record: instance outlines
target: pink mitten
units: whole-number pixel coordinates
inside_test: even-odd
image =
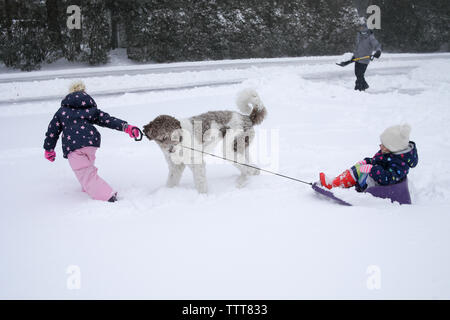
[[[46,149],[44,154],[46,159],[52,162],[55,161],[56,154],[55,151],[52,150],[48,151]]]
[[[359,169],[361,171],[359,172],[366,173],[370,173],[371,169],[372,169],[373,165],[369,164],[363,164],[365,165],[361,165]]]
[[[362,161],[358,161],[357,164],[362,165],[366,165],[367,164],[366,160],[360,160]]]
[[[139,137],[139,129],[135,126],[131,125],[127,125],[124,130],[124,132],[128,133],[131,138],[134,138]]]

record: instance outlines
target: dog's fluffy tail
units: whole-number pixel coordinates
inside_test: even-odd
[[[236,103],[240,111],[245,114],[249,116],[251,121],[252,121],[253,125],[257,125],[261,123],[265,119],[267,113],[266,109],[257,92],[253,89],[245,89],[238,93]]]

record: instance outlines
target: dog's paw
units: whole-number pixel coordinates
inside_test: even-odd
[[[236,187],[238,188],[242,188],[246,186],[248,182],[248,176],[246,175],[240,175],[236,180]]]
[[[196,190],[197,190],[199,194],[206,194],[208,193],[208,189],[207,185],[198,185],[196,186]]]

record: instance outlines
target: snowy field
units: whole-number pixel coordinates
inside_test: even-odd
[[[255,87],[268,108],[268,117],[257,129],[253,159],[257,165],[308,181],[316,181],[321,170],[332,176],[378,150],[379,135],[386,126],[406,122],[412,125],[411,139],[417,143],[420,164],[408,174],[414,205],[402,206],[349,190],[339,190],[338,194],[354,203],[354,207],[342,207],[317,196],[309,186],[266,174],[251,178],[246,188],[238,189],[234,183],[239,173],[231,164],[213,160],[207,167],[209,195],[200,195],[195,191],[191,171],[185,171],[180,187],[169,189],[165,187],[167,171],[165,160],[156,144],[147,140],[135,142],[124,133],[101,128],[102,146],[97,153],[98,173],[119,191],[120,201],[112,204],[91,200],[83,193],[58,144],[56,161],[51,163],[44,159],[42,145],[48,123],[59,106],[60,99],[38,100],[43,97],[64,96],[71,79],[51,79],[53,70],[40,71],[40,75],[50,79],[15,82],[7,80],[15,73],[0,74],[0,154],[2,210],[0,216],[0,298],[40,298],[264,299],[343,298],[380,299],[407,298],[442,299],[450,297],[450,113],[450,55],[396,55],[390,54],[371,64],[366,74],[370,89],[363,93],[354,91],[353,65],[342,69],[334,64],[334,57],[271,61],[276,63],[224,68],[207,62],[208,68],[184,71],[135,74],[96,75],[85,79],[87,86],[100,108],[135,125],[142,126],[161,113],[183,118],[210,110],[236,109],[234,102],[236,94],[242,88]],[[80,290],[68,290],[69,266],[79,267],[81,277]],[[95,97],[97,93],[137,87],[148,88],[148,92]],[[155,88],[183,86],[197,83],[202,86],[189,89],[151,91]],[[374,269],[381,288],[370,291],[366,282],[374,276]],[[228,81],[236,81],[231,85],[210,85]],[[30,99],[20,103],[10,103],[15,99]],[[32,78],[36,73],[21,74]]]

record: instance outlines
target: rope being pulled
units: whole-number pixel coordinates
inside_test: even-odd
[[[181,145],[184,148],[189,149],[193,151],[199,152],[210,156],[224,160],[226,160],[237,164],[255,169],[281,177],[305,184],[309,185],[313,185],[313,183],[304,181],[296,178],[281,174],[268,170],[264,169],[251,165],[239,162],[233,159],[230,159],[225,157],[221,157],[214,154],[199,150],[189,147]]]
[[[233,159],[230,159],[225,157],[221,157],[214,154],[210,153],[200,150],[194,149],[194,148],[181,145],[184,148],[201,153],[217,158],[224,160],[225,160],[244,166],[258,170],[274,175],[301,183],[313,186],[313,183],[305,181],[285,175],[268,170],[264,169],[251,165],[239,162]],[[134,130],[138,131],[135,135],[134,131],[133,134],[136,141],[141,141],[143,137],[143,132],[138,128],[134,128]]]

